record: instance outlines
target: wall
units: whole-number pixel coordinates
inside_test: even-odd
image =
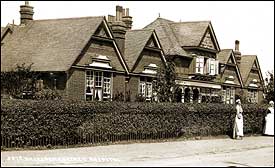
[[[130,91],[130,100],[132,101],[136,101],[136,97],[138,94],[139,81],[140,77],[135,76],[131,76],[129,79],[129,81],[127,85],[127,91]]]
[[[102,41],[93,40],[90,46],[87,50],[83,57],[75,64],[78,65],[84,65],[91,64],[92,62],[92,58],[96,58],[96,54],[103,55],[107,56],[111,61],[111,66],[117,70],[122,71],[124,71],[124,69],[120,62],[118,55],[116,52],[112,42],[108,42]]]
[[[81,70],[73,68],[69,71],[69,76],[67,82],[67,87],[66,92],[69,99],[72,99],[85,100],[85,71],[83,70]]]
[[[184,77],[188,77],[188,74],[196,72],[194,70],[194,60],[196,59],[187,59],[183,57],[175,57],[173,61],[174,61],[175,65],[175,70],[178,76],[179,77],[183,78]]]
[[[159,67],[164,67],[164,63],[161,58],[161,54],[160,53],[155,51],[143,50],[140,56],[140,60],[138,60],[138,64],[134,70],[133,72],[136,73],[140,73],[144,70],[144,66],[148,66],[151,63],[155,64]]]

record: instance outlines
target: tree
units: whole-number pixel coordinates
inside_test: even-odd
[[[24,91],[28,91],[31,92],[35,90],[35,83],[37,79],[38,75],[39,74],[31,70],[31,68],[32,64],[28,66],[27,67],[24,63],[21,65],[17,65],[17,66],[14,70],[6,72],[1,72],[1,92],[7,93],[8,94],[14,98],[21,98],[22,95],[21,95]]]
[[[175,65],[173,61],[169,58],[166,58],[167,61],[166,66],[165,68],[159,68],[158,70],[156,79],[153,84],[153,89],[157,94],[158,100],[161,102],[168,102],[175,101],[176,98],[175,93],[177,89],[177,86],[175,80],[176,80]]]
[[[274,100],[274,74],[272,70],[272,72],[268,71],[267,73],[267,77],[265,79],[266,84],[265,88],[266,92],[265,100],[268,102],[272,100],[273,102]]]

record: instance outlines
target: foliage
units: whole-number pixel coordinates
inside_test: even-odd
[[[273,102],[274,100],[274,74],[273,72],[269,72],[268,70],[267,74],[268,72],[268,76],[265,80],[266,84],[266,95],[265,99],[267,103],[272,100]]]
[[[110,136],[119,136],[139,133],[156,135],[160,133],[169,133],[176,137],[181,136],[185,137],[232,134],[232,130],[235,114],[235,106],[224,104],[203,104],[169,103],[140,103],[136,102],[132,103],[118,102],[94,102],[55,100],[57,101],[47,100],[40,101],[32,100],[1,100],[1,136],[6,137],[24,137],[23,145],[30,145],[31,140],[47,137],[57,140],[57,144],[70,143],[73,138],[79,138],[83,140],[87,136],[95,137],[100,136],[106,138]],[[266,114],[267,106],[250,104],[248,105],[243,105],[244,113],[244,133],[262,133],[264,118]]]
[[[14,98],[23,98],[23,92],[27,92],[28,93],[36,91],[34,85],[39,74],[38,73],[31,70],[31,68],[32,64],[27,66],[24,64],[21,65],[17,65],[17,66],[14,70],[7,72],[1,72],[1,91],[5,92],[10,95]]]
[[[38,100],[54,100],[61,99],[61,97],[57,91],[55,90],[50,89],[46,88],[35,92],[32,98]]]
[[[161,102],[173,102],[176,100],[175,93],[177,89],[177,86],[175,81],[176,79],[175,67],[175,63],[168,57],[165,59],[167,60],[166,67],[164,68],[160,68],[158,69],[156,81],[153,82],[153,91],[157,93],[158,100]]]

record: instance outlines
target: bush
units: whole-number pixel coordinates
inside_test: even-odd
[[[160,103],[142,103],[138,102],[134,103],[110,102],[87,102],[83,101],[47,100],[43,101],[31,100],[1,100],[1,137],[24,137],[24,146],[34,140],[43,137],[47,137],[58,140],[57,144],[69,143],[71,138],[79,138],[84,139],[89,134],[103,137],[142,133],[146,134],[171,133],[175,136],[182,136],[187,137],[198,136],[219,135],[232,134],[232,130],[235,114],[235,106],[223,104],[204,104]],[[266,114],[267,107],[262,105],[253,105],[243,105],[244,113],[244,133],[262,133],[263,125],[263,121]]]

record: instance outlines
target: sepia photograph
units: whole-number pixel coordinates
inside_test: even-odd
[[[1,167],[274,167],[274,1],[1,1]]]

